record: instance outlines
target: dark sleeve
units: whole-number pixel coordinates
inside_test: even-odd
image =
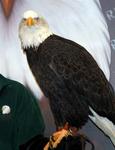
[[[16,141],[14,141],[20,145],[25,143],[31,139],[32,138],[38,135],[42,135],[44,131],[44,127],[45,129],[43,118],[38,104],[35,98],[27,89],[20,85],[19,85],[17,97],[16,111],[15,115],[16,113],[15,119],[16,117],[15,126],[15,133]]]

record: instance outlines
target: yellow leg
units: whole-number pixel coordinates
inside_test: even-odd
[[[49,141],[45,146],[43,150],[48,150],[49,146],[50,146],[49,143]]]
[[[58,131],[58,132],[53,134],[54,141],[55,141],[52,146],[54,148],[56,148],[59,143],[60,143],[63,138],[68,136],[69,135],[69,131],[64,129],[60,130],[62,131]]]
[[[67,122],[64,127],[60,130],[54,133],[53,132],[52,138],[51,136],[49,141],[44,148],[44,150],[48,150],[49,146],[51,148],[56,148],[59,143],[60,143],[63,138],[68,136],[69,135],[74,136],[73,131],[72,133],[72,129],[75,133],[76,130],[74,130],[78,128],[76,128],[72,127],[74,128],[69,128],[69,126]]]

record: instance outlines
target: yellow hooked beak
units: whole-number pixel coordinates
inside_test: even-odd
[[[33,18],[32,17],[28,17],[30,18],[27,18],[26,23],[27,26],[31,26],[35,25],[35,22]]]

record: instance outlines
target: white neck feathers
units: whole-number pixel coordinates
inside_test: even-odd
[[[21,43],[23,48],[30,47],[34,46],[37,47],[46,39],[51,35],[54,34],[48,29],[50,28],[42,27],[38,27],[36,26],[29,28],[26,26],[23,27],[18,30],[20,30],[19,32],[19,36],[21,40]]]

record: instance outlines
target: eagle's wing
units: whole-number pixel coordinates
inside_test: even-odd
[[[72,95],[76,96],[76,95],[80,97],[79,101],[81,102],[84,101],[89,105],[97,112],[103,115],[107,114],[108,112],[112,111],[112,92],[109,82],[106,79],[103,73],[91,55],[85,50],[81,47],[76,45],[72,45],[74,44],[70,42],[69,44],[69,48],[68,50],[68,45],[66,45],[67,51],[58,53],[57,55],[53,56],[52,57],[51,64],[50,62],[49,66],[55,74],[59,78],[62,80],[65,85],[65,86],[71,94]]]
[[[55,120],[57,126],[64,124],[66,121],[73,126],[81,127],[81,126],[85,124],[88,118],[89,108],[86,102],[87,101],[85,96],[84,95],[80,93],[81,88],[80,90],[79,84],[80,83],[76,84],[78,79],[76,78],[77,76],[77,70],[79,70],[80,64],[75,65],[76,63],[77,56],[76,54],[74,58],[74,54],[69,51],[64,51],[60,52],[57,50],[64,47],[60,45],[59,41],[63,43],[63,41],[59,40],[62,39],[56,36],[56,37],[48,42],[45,43],[41,46],[43,49],[42,53],[39,54],[39,51],[37,52],[39,56],[39,63],[35,65],[40,67],[38,74],[41,76],[39,77],[38,78],[36,71],[32,73],[35,73],[35,76],[38,81],[41,88],[44,94],[49,98],[50,106],[52,110]],[[49,51],[46,51],[45,47],[48,47]],[[57,47],[56,49],[55,45],[56,43]],[[55,43],[55,38],[57,39]],[[70,48],[71,46],[71,41],[70,43]],[[76,53],[77,52],[76,50],[78,49],[75,49]],[[78,75],[79,77],[79,72]]]

